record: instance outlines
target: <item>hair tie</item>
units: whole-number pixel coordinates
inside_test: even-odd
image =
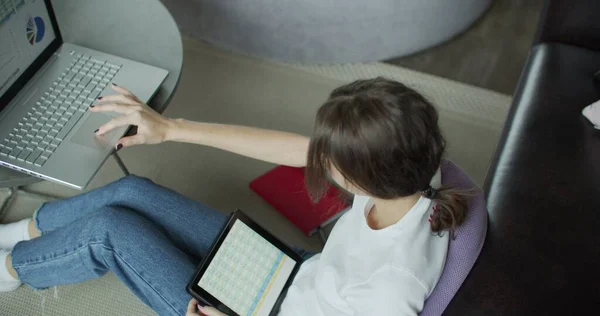
[[[429,185],[426,189],[421,191],[420,193],[425,197],[431,199],[433,199],[435,196],[437,192],[433,187]]]

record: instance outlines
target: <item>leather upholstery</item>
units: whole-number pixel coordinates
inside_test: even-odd
[[[600,68],[600,0],[547,0],[534,45],[522,74],[504,130],[486,179],[485,187],[489,216],[489,224],[486,242],[475,266],[446,310],[444,315],[572,315],[593,313],[600,304],[600,235],[597,231],[600,227],[600,133],[580,114],[583,108],[600,97],[598,79],[593,76]]]
[[[536,44],[541,43],[558,42],[596,50],[600,50],[600,1],[596,0],[552,0],[546,2],[545,7],[540,19],[541,19],[536,38]]]
[[[490,220],[486,242],[476,264],[446,311],[445,315],[573,315],[595,310],[600,304],[600,232],[600,133],[580,114],[583,108],[597,99],[592,75],[600,68],[600,52],[564,44],[542,43],[533,48],[519,84],[505,128],[487,177],[485,186]]]

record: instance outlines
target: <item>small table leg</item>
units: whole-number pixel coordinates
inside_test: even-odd
[[[8,189],[8,195],[0,207],[0,218],[2,218],[3,214],[14,201],[17,195],[22,195],[31,197],[37,199],[46,200],[44,201],[50,200],[54,200],[59,199],[58,197],[37,193],[26,191],[23,187],[19,186],[20,187],[12,187]]]
[[[122,171],[125,175],[126,176],[130,175],[130,173],[125,165],[121,159],[116,151],[113,154],[113,156],[115,159],[118,165]]]
[[[12,187],[8,188],[8,195],[5,199],[0,206],[0,217],[1,219],[7,208],[11,205],[18,194],[24,195],[39,199],[46,200],[54,200],[58,199],[58,197],[36,193],[30,192],[25,190],[21,186],[17,187]],[[130,175],[130,173],[125,165],[121,159],[115,151],[113,155],[119,167],[126,176]]]
[[[3,201],[1,206],[0,207],[0,217],[1,219],[3,215],[8,206],[12,203],[16,196],[15,192],[19,189],[16,187],[11,187],[9,188],[8,189],[8,195],[4,201]]]

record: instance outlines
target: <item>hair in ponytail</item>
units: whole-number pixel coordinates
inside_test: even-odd
[[[458,189],[446,186],[436,190],[429,196],[425,195],[431,199],[436,203],[431,214],[429,219],[431,226],[431,231],[440,235],[445,231],[449,231],[452,238],[454,238],[456,228],[461,225],[466,219],[468,207],[468,199],[474,195],[471,191]]]

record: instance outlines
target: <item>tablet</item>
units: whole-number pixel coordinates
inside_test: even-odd
[[[239,315],[252,315],[263,316],[271,315],[275,307],[279,305],[298,270],[302,262],[302,258],[291,249],[265,230],[252,221],[239,210],[232,214],[229,221],[207,256],[200,265],[196,274],[187,287],[187,291],[200,302],[215,307],[230,316]]]

